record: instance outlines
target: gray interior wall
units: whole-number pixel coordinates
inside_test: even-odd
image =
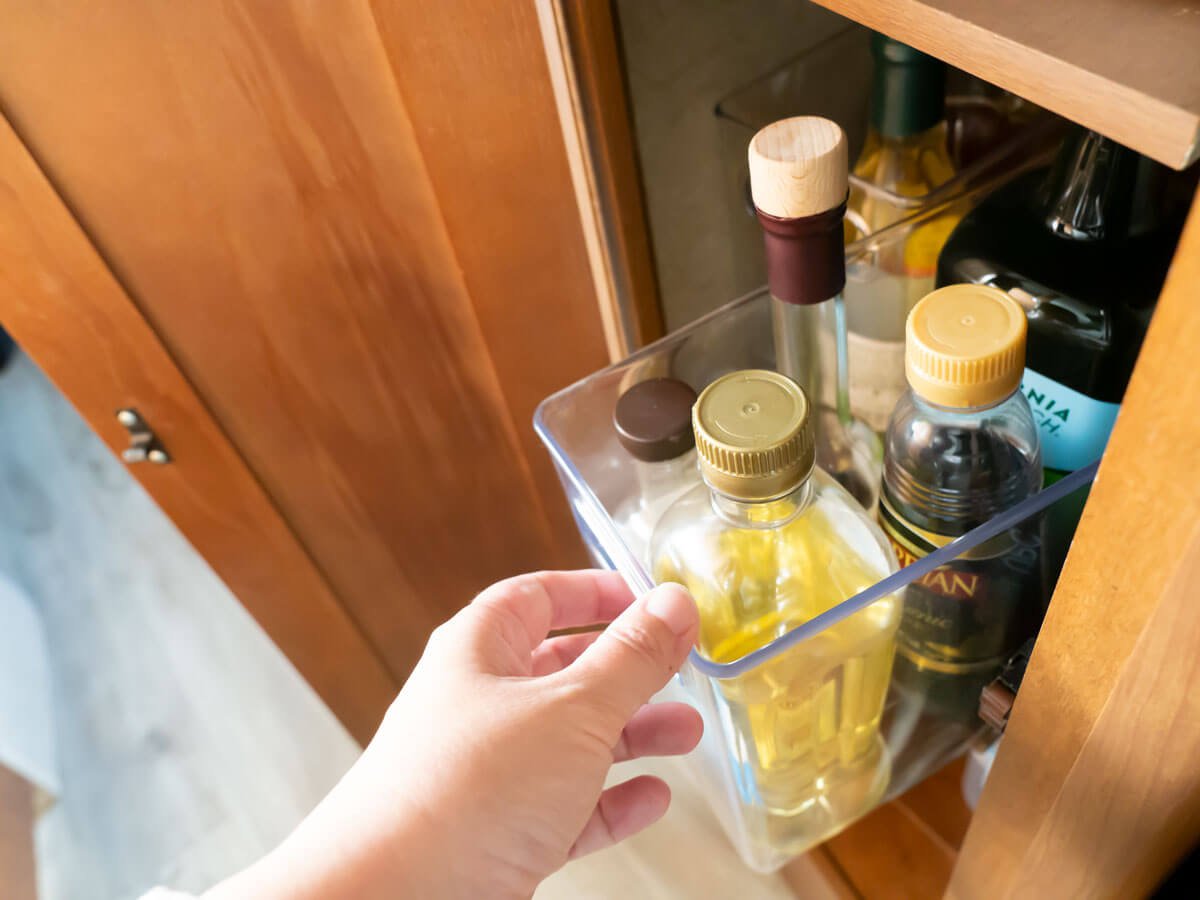
[[[753,126],[786,115],[821,114],[836,118],[850,134],[852,154],[860,141],[865,120],[869,66],[865,30],[804,0],[615,0],[666,325],[672,330],[763,283],[760,237],[745,204],[745,151]],[[739,124],[714,112],[721,105],[749,120]]]

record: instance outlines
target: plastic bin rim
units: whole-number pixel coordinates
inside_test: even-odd
[[[791,630],[768,644],[737,659],[725,663],[713,661],[694,649],[689,653],[689,662],[701,674],[723,680],[738,677],[854,614],[886,596],[895,593],[944,564],[1049,507],[1095,479],[1100,464],[1098,460],[1075,471],[994,518]],[[543,413],[545,405],[572,388],[567,388],[544,400],[535,413],[534,422],[535,430],[560,468],[597,509],[604,508],[571,461],[547,432]],[[630,586],[638,594],[652,589],[653,582],[640,563],[629,554],[626,559],[625,573],[637,573]],[[608,536],[614,543],[609,546],[625,547],[613,528]],[[732,302],[729,306],[748,300],[753,294]],[[651,345],[623,362],[634,360]],[[588,377],[597,377],[608,369]]]
[[[887,595],[894,594],[942,565],[1044,510],[1056,502],[1093,481],[1100,465],[1096,461],[1073,472],[1054,484],[906,567],[901,569],[781,636],[770,643],[735,660],[724,663],[715,662],[693,648],[689,656],[690,663],[703,674],[719,679],[738,677],[799,643],[858,612]]]
[[[688,660],[702,674],[719,679],[738,677],[779,654],[845,619],[884,597],[897,592],[935,569],[1047,508],[1095,479],[1099,465],[1099,460],[1079,469],[1001,514],[786,633],[770,643],[735,660],[722,663],[711,660],[693,648]],[[533,418],[534,429],[559,468],[594,509],[604,511],[604,507],[574,464],[550,433],[546,421],[546,410],[563,396],[592,381],[657,352],[658,345],[673,337],[669,335],[646,346],[623,360],[612,364],[549,396],[538,405]],[[653,582],[643,566],[627,549],[611,523],[589,523],[589,528],[599,524],[606,533],[606,556],[626,578],[634,592],[640,594],[653,588]],[[687,326],[687,331],[767,293],[764,287],[731,301]],[[619,548],[622,560],[611,560],[612,548]]]

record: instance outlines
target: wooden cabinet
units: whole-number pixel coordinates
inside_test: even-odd
[[[358,738],[367,739],[434,626],[488,582],[520,570],[585,563],[556,475],[528,425],[537,401],[659,333],[661,319],[609,4],[563,0],[331,3],[245,1],[222,4],[0,3],[0,320],[117,453],[129,441],[115,410],[136,407],[173,457],[169,465],[135,464],[131,470]],[[927,895],[932,884],[959,898],[1144,895],[1200,834],[1196,673],[1200,644],[1194,608],[1200,571],[1200,369],[1200,211],[1193,211],[988,786],[969,826],[952,807],[949,775],[830,843],[816,867],[842,892]],[[1200,111],[1200,17],[1185,3],[986,3],[981,0],[826,0],[822,5],[904,40],[1178,168],[1195,159]]]
[[[360,740],[367,738],[435,625],[489,582],[518,571],[584,564],[585,557],[555,476],[529,425],[537,401],[607,362],[608,354],[533,8],[476,2],[121,4],[119,8],[71,2],[52,6],[0,2],[0,106],[0,320],[116,452],[129,440],[113,413],[126,405],[138,409],[174,459],[166,466],[138,464],[131,469]]]
[[[940,776],[863,820],[792,867],[788,874],[802,897],[812,892],[814,876],[840,896],[927,897],[942,892],[956,898],[1145,896],[1200,838],[1200,778],[1192,763],[1200,749],[1200,704],[1191,688],[1200,651],[1195,605],[1200,548],[1200,382],[1191,361],[1200,346],[1200,203],[1195,203],[987,786],[968,827],[963,809]],[[1195,162],[1200,141],[1200,17],[1187,3],[988,3],[983,0],[816,0],[821,5],[912,45],[1178,169]],[[604,134],[605,154],[587,154],[601,91],[586,89],[613,79],[593,69],[621,65],[615,57],[597,57],[596,49],[610,25],[593,8],[586,17],[572,0],[538,0],[553,71],[567,140],[580,146],[572,161],[590,168],[575,180],[608,186],[609,209],[631,192],[620,187],[616,130]],[[604,203],[582,203],[583,220],[604,231]]]

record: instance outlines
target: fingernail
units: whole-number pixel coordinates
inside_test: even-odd
[[[678,584],[665,584],[657,587],[647,596],[646,609],[651,615],[665,623],[675,636],[683,636],[696,625],[698,618],[696,605],[685,589]]]

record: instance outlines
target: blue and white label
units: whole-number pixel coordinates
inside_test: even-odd
[[[1096,400],[1027,368],[1023,374],[1021,390],[1028,401],[1038,425],[1044,468],[1072,471],[1099,459],[1103,452],[1121,405]]]

